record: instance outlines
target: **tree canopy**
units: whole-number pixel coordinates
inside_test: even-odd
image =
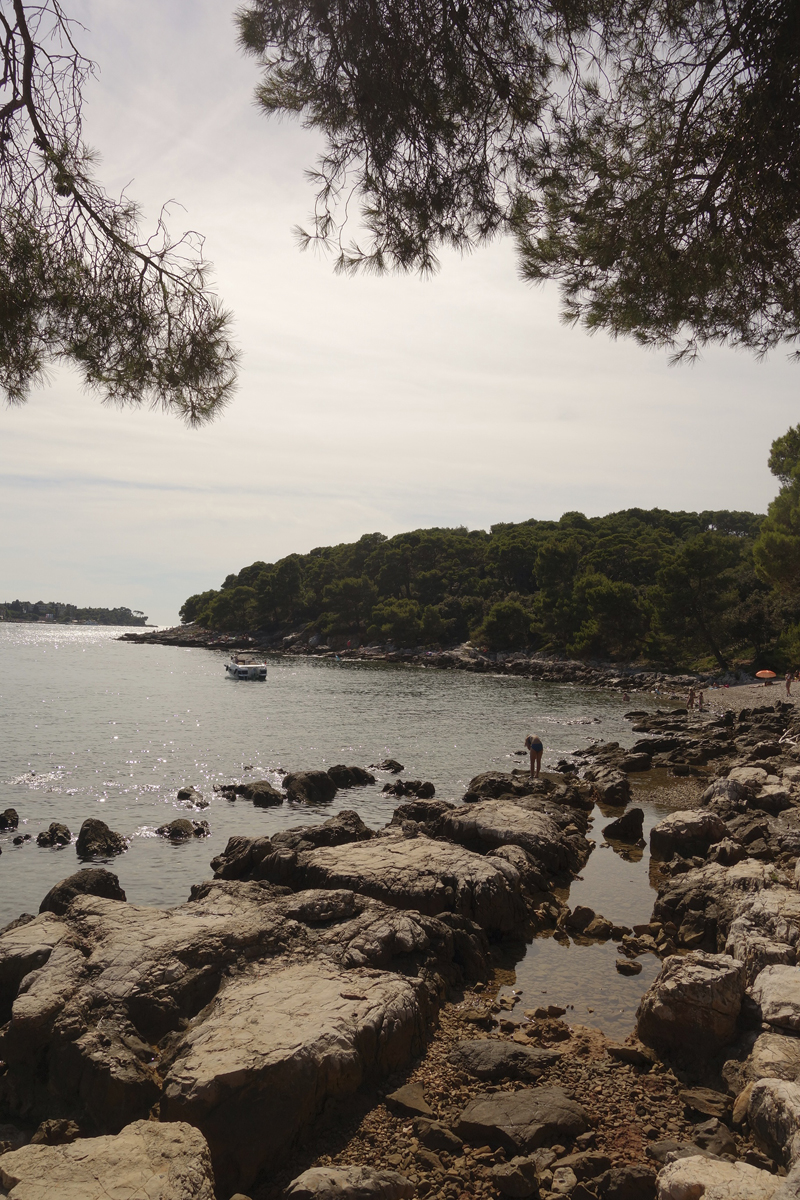
[[[21,403],[53,363],[66,362],[78,367],[85,384],[106,400],[120,404],[163,406],[195,425],[211,418],[228,401],[235,383],[237,353],[230,339],[230,319],[211,290],[201,237],[191,233],[173,241],[162,214],[151,237],[140,232],[140,212],[128,197],[112,198],[95,179],[93,155],[82,140],[82,91],[93,68],[77,48],[81,30],[67,16],[59,0],[0,0],[0,48],[4,73],[0,85],[0,388],[10,402]]]
[[[349,640],[407,647],[444,646],[464,641],[502,651],[525,649],[563,653],[584,659],[652,662],[671,666],[701,664],[725,669],[737,662],[779,665],[800,647],[785,641],[786,631],[800,620],[800,594],[784,594],[757,572],[753,549],[764,517],[728,511],[694,513],[631,509],[595,518],[568,512],[558,521],[526,521],[492,526],[491,530],[421,529],[387,538],[376,532],[356,541],[292,555],[273,563],[258,561],[227,577],[221,587],[188,598],[181,611],[181,619],[220,631],[260,631],[277,637],[300,629],[342,646]]]
[[[516,236],[523,278],[560,282],[566,319],[692,354],[702,343],[725,342],[761,351],[796,340],[800,331],[800,9],[795,0],[380,0],[245,0],[238,16],[241,43],[262,65],[259,101],[268,113],[295,114],[325,135],[326,148],[314,177],[318,191],[313,227],[302,235],[333,245],[340,270],[433,269],[442,246],[470,249],[504,230]],[[363,240],[346,228],[356,200],[361,209]]]

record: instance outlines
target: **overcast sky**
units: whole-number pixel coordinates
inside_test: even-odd
[[[182,600],[256,559],[268,560],[379,530],[387,534],[427,525],[484,527],[499,521],[557,517],[569,509],[596,515],[627,507],[764,509],[777,488],[765,465],[771,441],[797,421],[799,369],[779,353],[761,364],[741,352],[711,350],[693,367],[669,367],[666,355],[561,326],[556,288],[534,289],[518,280],[512,245],[503,241],[464,259],[446,255],[436,278],[337,278],[326,258],[298,251],[291,229],[306,220],[313,196],[303,172],[314,164],[317,142],[294,122],[268,121],[252,105],[257,65],[237,52],[231,5],[218,0],[67,0],[67,8],[88,26],[82,43],[100,70],[86,97],[86,138],[101,154],[100,176],[113,191],[126,186],[152,224],[163,201],[175,198],[172,232],[191,227],[204,233],[221,295],[236,315],[236,335],[243,351],[240,388],[233,404],[216,424],[192,433],[171,415],[105,408],[82,393],[77,376],[61,370],[20,409],[0,409],[1,601],[17,597],[144,609],[153,622],[173,623]]]

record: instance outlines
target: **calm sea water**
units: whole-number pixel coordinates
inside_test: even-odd
[[[603,738],[630,744],[634,736],[622,713],[631,706],[615,694],[572,686],[383,664],[272,657],[266,683],[228,680],[221,651],[127,644],[114,640],[124,631],[112,628],[0,624],[0,810],[12,805],[21,815],[20,833],[32,833],[33,840],[15,848],[11,834],[0,834],[0,926],[23,911],[35,912],[47,889],[80,866],[73,845],[54,851],[35,846],[35,835],[56,819],[76,833],[85,817],[99,817],[131,840],[129,851],[111,863],[132,903],[166,906],[186,900],[191,884],[210,876],[209,861],[234,833],[259,836],[288,826],[321,821],[343,808],[354,808],[376,829],[388,821],[396,801],[381,795],[384,774],[373,787],[338,793],[332,805],[256,809],[247,801],[226,802],[213,792],[213,784],[251,778],[279,780],[278,769],[325,768],[335,763],[367,766],[391,755],[404,763],[406,777],[432,780],[438,798],[459,800],[472,776],[488,768],[508,769],[524,761],[514,754],[528,733],[539,733],[545,745],[544,768],[588,741]],[[652,970],[649,962],[642,977],[622,980],[613,969],[613,947],[563,949],[551,940],[537,940],[517,968],[518,985],[563,1004],[563,992],[581,988],[582,1019],[623,1024]],[[610,849],[596,850],[569,902],[588,903],[614,920],[647,920],[652,902],[645,858],[628,864]],[[211,837],[174,845],[155,835],[156,827],[182,814],[209,820]],[[203,813],[190,813],[177,802],[176,790],[193,783],[211,803]],[[648,826],[658,818],[664,807],[645,803]]]

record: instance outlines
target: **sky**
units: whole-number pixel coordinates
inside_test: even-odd
[[[257,559],[269,561],[378,530],[388,535],[426,525],[489,528],[494,522],[554,518],[574,509],[592,516],[633,506],[688,510],[727,508],[764,512],[778,485],[765,466],[772,440],[796,422],[799,370],[781,351],[761,362],[732,349],[711,349],[693,366],[670,367],[667,354],[561,325],[556,287],[533,288],[518,279],[513,246],[505,239],[465,257],[445,253],[437,276],[339,277],[325,255],[299,251],[292,230],[307,221],[314,195],[306,176],[320,148],[318,137],[295,122],[262,117],[253,101],[258,65],[237,50],[232,4],[214,0],[67,0],[67,10],[85,25],[79,44],[99,68],[85,95],[85,136],[100,155],[99,176],[112,193],[126,188],[152,227],[164,202],[172,200],[170,230],[202,232],[219,292],[233,313],[242,362],[238,394],[220,420],[193,432],[168,413],[108,408],[82,391],[78,374],[59,367],[23,407],[0,409],[0,601],[16,598],[142,609],[153,623],[173,624],[183,599]]]

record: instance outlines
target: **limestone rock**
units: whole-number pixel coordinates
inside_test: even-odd
[[[322,846],[306,851],[277,853],[264,859],[259,868],[260,877],[296,888],[345,888],[401,908],[414,909],[429,915],[454,912],[475,921],[488,932],[508,932],[520,928],[527,918],[519,874],[513,866],[502,859],[482,856],[459,846],[422,837],[406,838],[400,829],[391,829],[367,842],[356,842],[335,846]]]
[[[800,1038],[785,1035],[774,1032],[765,1032],[760,1034],[756,1040],[748,1060],[746,1069],[747,1077],[753,1081],[763,1078],[781,1079],[794,1082],[800,1079]]]
[[[776,1079],[763,1079],[753,1083],[748,1104],[748,1120],[751,1128],[760,1142],[778,1162],[786,1165],[795,1164],[800,1156],[800,1084]]]
[[[730,1163],[712,1160],[702,1156],[694,1156],[680,1159],[664,1168],[658,1175],[658,1200],[739,1200],[771,1200],[782,1180],[768,1172],[742,1162]]]
[[[634,844],[642,838],[644,814],[641,808],[631,808],[621,817],[604,826],[602,831],[604,837],[608,840],[615,840],[627,843]]]
[[[69,829],[65,824],[57,822],[52,822],[46,831],[41,831],[37,836],[36,840],[38,845],[42,847],[59,847],[67,845],[71,842],[72,835]]]
[[[239,794],[245,799],[252,801],[256,807],[274,807],[282,805],[286,797],[267,780],[254,780],[242,785]]]
[[[95,818],[88,818],[81,826],[76,843],[76,851],[78,856],[82,858],[101,857],[110,857],[125,852],[128,846],[127,840],[121,835],[111,830],[105,822]]]
[[[397,1172],[389,1170],[377,1170],[371,1166],[357,1166],[315,1167],[304,1172],[289,1184],[284,1194],[287,1200],[406,1200],[417,1194],[414,1185],[406,1178]]]
[[[463,1071],[482,1080],[497,1082],[506,1079],[523,1079],[538,1076],[542,1070],[555,1064],[561,1056],[560,1052],[554,1050],[520,1045],[503,1039],[489,1038],[458,1042],[449,1055],[449,1061]]]
[[[51,888],[42,901],[39,909],[40,913],[50,912],[59,915],[65,913],[74,898],[79,895],[99,896],[111,900],[126,902],[126,894],[120,885],[118,876],[104,868],[84,868],[62,880]]]
[[[707,1056],[733,1040],[745,988],[745,970],[743,964],[724,955],[711,955],[695,951],[683,957],[673,956],[667,958],[658,977],[643,996],[637,1014],[637,1031],[639,1040],[660,1051]]]
[[[704,855],[712,844],[718,842],[727,835],[728,830],[725,824],[717,814],[707,809],[677,811],[670,814],[651,829],[650,840],[651,854],[654,858],[668,862],[677,851],[684,857],[696,855]]]
[[[555,805],[535,800],[507,798],[483,801],[459,807],[444,814],[439,824],[442,835],[464,846],[484,852],[507,845],[521,846],[545,873],[575,872],[584,864],[591,848],[579,830],[567,833],[575,818],[573,813]]]
[[[791,1030],[795,1032],[800,1031],[800,966],[772,965],[765,968],[757,977],[750,990],[753,1000],[759,1005],[763,1021],[776,1028]]]
[[[545,1144],[551,1144],[558,1141],[571,1141],[589,1128],[588,1113],[576,1102],[569,1099],[563,1089],[556,1087],[542,1087],[511,1092],[500,1091],[476,1096],[459,1116],[455,1132],[466,1141],[484,1143],[515,1152],[526,1152]]]
[[[800,940],[800,894],[794,889],[776,884],[772,888],[743,899],[731,924],[725,949],[746,964],[748,979],[751,983],[765,967],[772,965],[792,965],[796,962],[798,944]]]
[[[337,788],[344,789],[367,786],[375,783],[375,777],[369,771],[357,766],[348,767],[340,764],[330,767],[327,772]]]
[[[282,781],[289,800],[297,803],[316,804],[327,803],[333,800],[338,787],[326,771],[316,770],[288,773]]]
[[[167,838],[172,841],[182,841],[197,837],[205,837],[210,835],[210,830],[207,821],[191,821],[184,818],[179,818],[157,828],[156,832],[159,836]]]
[[[712,951],[722,950],[732,922],[748,898],[779,885],[786,880],[770,864],[747,859],[728,868],[714,862],[673,877],[660,889],[652,915],[663,924],[672,923],[679,929],[679,933],[675,940],[677,945],[699,946]],[[700,942],[684,941],[687,930],[700,931]],[[680,930],[683,926],[685,932],[682,938]]]
[[[82,1139],[58,1146],[32,1144],[0,1156],[0,1180],[10,1200],[105,1200],[114,1197],[145,1197],[149,1200],[214,1200],[214,1180],[208,1148],[201,1133],[190,1125],[181,1123],[167,1124],[142,1120],[127,1126],[118,1135]]]

